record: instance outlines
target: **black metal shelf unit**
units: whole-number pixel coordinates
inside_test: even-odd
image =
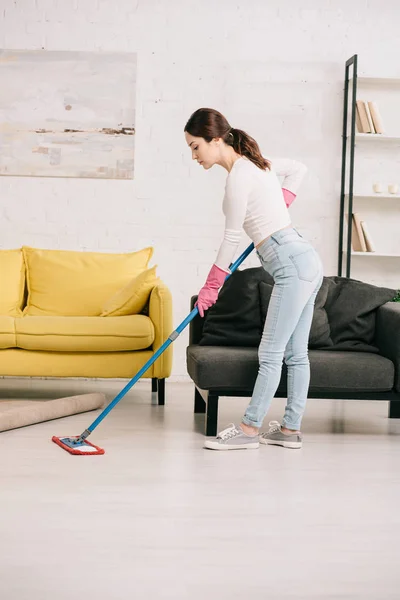
[[[340,211],[338,261],[338,275],[342,277],[343,262],[345,206],[346,202],[346,164],[348,145],[350,157],[349,167],[348,206],[348,221],[346,245],[346,271],[345,276],[350,278],[351,267],[352,232],[351,217],[353,210],[354,165],[355,145],[356,111],[357,83],[357,54],[346,61],[345,72],[344,98],[343,117],[342,144],[341,186],[340,203]],[[352,67],[352,89],[350,119],[350,142],[348,143],[349,88],[349,84],[350,80],[349,73]]]

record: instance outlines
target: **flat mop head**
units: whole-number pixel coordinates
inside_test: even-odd
[[[105,453],[104,449],[101,448],[92,444],[86,440],[82,440],[81,436],[69,437],[59,437],[53,436],[52,441],[71,454],[78,455],[101,455]]]
[[[71,454],[80,455],[101,455],[105,453],[104,449],[94,445],[87,441],[87,437],[91,433],[91,429],[87,429],[79,436],[65,437],[53,436],[52,441]],[[75,400],[75,413],[79,407],[79,412],[91,410],[101,407],[105,403],[105,398],[104,394],[96,393],[74,396],[71,400]]]

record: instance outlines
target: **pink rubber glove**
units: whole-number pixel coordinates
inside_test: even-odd
[[[195,304],[198,308],[199,313],[201,317],[204,317],[204,311],[211,307],[217,301],[219,289],[222,287],[226,277],[230,272],[222,269],[214,264],[209,273],[205,284],[199,292],[197,300]]]
[[[289,207],[295,199],[296,197],[296,195],[290,191],[284,188],[282,188],[282,190],[284,198],[287,208],[289,208]]]

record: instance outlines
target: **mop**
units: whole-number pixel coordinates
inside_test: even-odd
[[[132,387],[145,373],[150,367],[180,334],[191,321],[195,318],[198,313],[198,309],[196,306],[191,312],[171,334],[163,344],[156,352],[110,403],[90,426],[79,436],[67,437],[61,437],[53,436],[52,441],[71,454],[78,455],[102,455],[106,451],[88,441],[87,438],[109,413],[120,401]],[[229,268],[230,272],[225,279],[225,282],[230,276],[255,248],[252,242],[248,247]]]

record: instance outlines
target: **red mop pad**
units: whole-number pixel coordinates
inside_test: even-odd
[[[97,446],[86,440],[81,441],[80,436],[72,437],[61,437],[53,436],[52,441],[68,452],[75,455],[101,455],[105,453],[104,449]]]
[[[53,436],[52,441],[71,454],[80,455],[101,455],[105,452],[103,449],[92,444],[88,441],[86,439],[90,432],[87,430],[80,436],[73,436],[69,437],[63,436]],[[69,401],[73,400],[75,404],[74,408],[76,412],[80,412],[102,407],[106,399],[104,394],[96,393],[90,394],[83,394],[79,396],[72,397]]]

